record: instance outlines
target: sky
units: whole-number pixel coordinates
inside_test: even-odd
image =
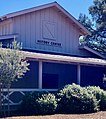
[[[89,15],[88,9],[91,4],[92,6],[93,0],[0,0],[0,16],[2,16],[6,14],[18,11],[29,8],[34,7],[48,3],[56,1],[57,2],[63,7],[71,14],[77,19],[78,18],[80,13],[85,13],[83,14]]]

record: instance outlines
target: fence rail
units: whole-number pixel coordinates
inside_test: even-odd
[[[22,101],[23,96],[27,93],[30,92],[43,91],[55,91],[58,89],[11,89],[9,90],[9,94],[7,92],[8,92],[7,89],[3,89],[3,91],[1,95],[2,96],[2,100],[1,100],[3,103],[3,105],[8,105],[8,101],[9,101],[9,104],[12,105],[20,105]],[[9,100],[8,98],[8,94],[9,96]]]

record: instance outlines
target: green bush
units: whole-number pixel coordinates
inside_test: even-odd
[[[93,94],[89,93],[88,92],[86,88],[83,88],[78,85],[74,84],[70,85],[68,85],[63,88],[63,89],[58,91],[57,95],[58,99],[58,103],[57,112],[60,113],[88,113],[95,112],[99,110],[98,104],[99,102]]]
[[[106,93],[105,90],[102,94],[102,97],[100,103],[101,110],[106,111]]]
[[[88,88],[87,86],[88,93],[90,93],[94,95],[99,102],[100,108],[100,110],[106,110],[106,92],[104,90],[100,89],[100,87],[93,86],[89,86]]]
[[[90,113],[95,112],[101,110],[106,110],[106,92],[98,87],[94,86],[82,87],[78,85],[74,84],[70,85],[67,85],[63,88],[57,91],[56,96],[53,94],[46,92],[38,92],[30,93],[25,95],[21,104],[21,108],[20,106],[21,111],[24,114],[32,115],[32,114],[36,115],[37,114],[41,115],[59,113]]]
[[[44,114],[42,115],[49,114],[53,114],[55,111],[57,106],[57,102],[54,94],[49,94],[51,93],[42,95],[42,97],[37,99],[38,100],[36,100],[39,107],[39,114]]]
[[[27,93],[23,98],[22,102],[20,106],[20,109],[19,109],[23,114],[30,115],[35,114],[33,115],[38,114],[39,114],[39,107],[36,101],[36,100],[42,96],[42,94],[46,94],[49,92],[38,92],[40,91],[37,92]]]

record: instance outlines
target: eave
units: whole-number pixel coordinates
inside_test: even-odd
[[[72,64],[74,63],[75,64],[90,65],[106,66],[106,60],[94,58],[89,58],[77,57],[69,56],[57,55],[47,54],[39,53],[24,51],[16,51],[19,52],[27,59],[25,60],[34,60],[38,61],[51,62],[59,63]],[[7,52],[5,51],[11,50],[12,52],[12,49],[2,48],[0,48],[1,53],[2,52]]]
[[[22,51],[24,55],[27,59],[33,59],[46,62],[52,62],[63,63],[70,64],[74,63],[75,64],[90,65],[91,65],[106,66],[106,60],[94,58],[89,58],[75,57],[69,56],[55,55],[48,54],[36,53],[30,52]]]
[[[102,54],[101,54],[98,52],[94,50],[87,46],[82,46],[84,47],[80,47],[98,56],[104,59],[106,59],[106,56]]]

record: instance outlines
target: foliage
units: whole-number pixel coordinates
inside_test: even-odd
[[[105,90],[102,94],[102,97],[100,102],[101,110],[105,110],[106,112],[106,94]]]
[[[20,44],[15,41],[10,45],[10,48],[6,49],[5,49],[1,47],[0,52],[0,82],[6,85],[7,84],[12,84],[10,83],[17,80],[17,79],[22,77],[28,70],[28,65],[29,65],[25,59],[24,55],[18,50],[20,50],[19,47],[20,49]]]
[[[88,92],[86,88],[83,88],[78,85],[74,84],[70,85],[68,85],[63,88],[63,89],[58,92],[57,96],[59,99],[58,104],[57,111],[61,113],[89,113],[94,112],[99,110],[99,106],[98,104],[99,102],[93,94],[89,93]]]
[[[42,95],[42,97],[37,99],[37,101],[39,108],[39,113],[42,114],[53,114],[55,111],[57,107],[57,102],[54,94],[49,94],[51,93]]]
[[[21,49],[21,44],[14,40],[12,43],[13,44],[8,45],[8,48],[2,48],[2,42],[0,45],[0,86],[2,83],[2,88],[7,87],[8,95],[8,117],[9,115],[10,108],[9,103],[10,105],[9,100],[9,91],[11,84],[13,81],[17,81],[17,79],[22,77],[29,69],[28,68],[29,64],[25,60],[24,54],[23,56],[22,52],[18,51]],[[2,95],[1,97],[2,93],[1,95],[2,92],[0,88],[0,106],[3,105],[1,101]],[[1,85],[0,87],[1,89]]]
[[[82,87],[78,85],[74,84],[70,85],[67,85],[61,89],[59,89],[55,95],[47,92],[38,92],[27,94],[24,96],[23,101],[21,105],[21,111],[25,113],[26,114],[36,114],[43,115],[47,114],[62,113],[70,114],[71,113],[89,113],[96,112],[100,110],[106,110],[106,92],[98,87],[94,86]]]
[[[106,24],[106,0],[94,0],[93,3],[94,4],[89,7],[89,13],[91,14],[92,18],[96,23],[96,27],[98,31],[99,29],[99,32],[102,32],[101,36],[102,34],[105,38],[106,34],[105,35],[106,30],[106,26],[105,28]]]
[[[86,15],[82,14],[80,14],[79,18],[79,22],[83,24],[91,33],[91,36],[88,36],[86,37],[84,42],[85,44],[86,45],[99,52],[103,54],[106,54],[106,0],[93,0],[93,6],[92,4],[89,8],[89,14],[91,15],[91,19],[89,19]]]
[[[80,13],[79,17],[79,21],[91,32],[92,32],[92,28],[90,28],[94,26],[94,25],[90,19],[89,20],[89,16],[88,18],[85,14]]]
[[[94,95],[99,102],[100,108],[100,110],[106,110],[106,92],[103,90],[99,88],[101,87],[92,86],[88,86],[90,87],[87,87],[88,92]]]
[[[20,111],[24,114],[30,115],[33,114],[39,114],[39,106],[37,102],[35,101],[39,98],[41,98],[42,94],[48,94],[48,92],[42,92],[38,91],[38,92],[27,93],[23,98],[22,102],[20,106],[19,111]]]

